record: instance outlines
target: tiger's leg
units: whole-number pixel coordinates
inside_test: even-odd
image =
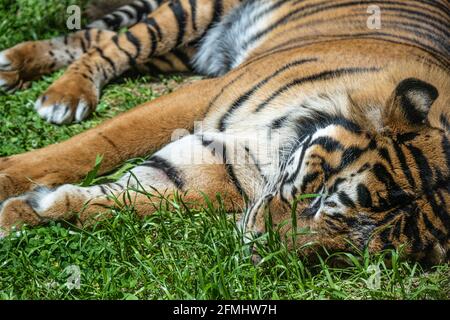
[[[234,167],[231,176],[225,160],[229,156],[234,158],[233,149],[227,146],[220,150],[212,139],[204,135],[189,135],[168,145],[155,154],[148,160],[136,167],[116,182],[85,188],[73,185],[64,185],[52,190],[46,189],[41,189],[17,198],[7,200],[0,211],[0,226],[5,233],[15,226],[19,226],[24,223],[31,226],[41,224],[53,220],[72,220],[77,218],[79,223],[84,224],[104,213],[111,215],[110,207],[126,205],[132,205],[140,216],[148,215],[157,210],[161,200],[161,196],[172,197],[176,194],[184,195],[183,200],[190,206],[202,206],[205,195],[214,202],[216,198],[216,194],[220,193],[228,211],[240,209],[244,206],[240,192],[242,187],[248,194],[253,190],[252,186],[234,183],[236,177],[248,175],[244,168]],[[222,141],[217,145],[222,145]]]
[[[217,92],[220,79],[209,79],[200,81],[179,89],[175,92],[135,108],[112,119],[103,123],[97,127],[76,136],[64,142],[19,155],[4,158],[0,158],[0,201],[25,192],[39,185],[56,186],[61,184],[78,182],[91,170],[97,155],[104,155],[99,174],[110,171],[128,159],[146,155],[170,141],[173,131],[180,128],[190,130],[194,127],[194,122],[202,119],[207,111],[211,100]]]
[[[133,67],[146,64],[152,58],[164,55],[176,48],[184,47],[191,42],[200,38],[213,23],[218,20],[235,5],[240,2],[236,0],[219,1],[207,0],[198,0],[195,6],[193,1],[185,0],[174,0],[163,3],[159,8],[149,15],[145,21],[137,24],[124,33],[114,37],[108,42],[91,49],[69,67],[63,76],[59,79],[37,100],[36,105],[39,113],[46,119],[56,123],[61,123],[67,119],[75,119],[74,115],[82,108],[84,117],[93,111],[98,101],[100,90],[106,83]],[[64,109],[65,118],[56,118],[54,113]]]
[[[117,34],[111,31],[94,29],[89,29],[72,33],[66,36],[57,37],[49,40],[31,41],[21,43],[13,47],[0,52],[0,89],[11,91],[23,88],[31,81],[67,66],[80,57],[91,48],[105,42],[111,41],[112,37]],[[85,72],[85,76],[89,75],[91,71],[89,69]]]
[[[67,66],[79,58],[90,49],[101,44],[103,42],[111,41],[112,37],[116,35],[115,31],[122,27],[132,26],[158,7],[162,1],[150,0],[136,0],[130,4],[124,6],[100,19],[89,24],[86,29],[48,40],[30,41],[21,43],[13,47],[0,52],[0,89],[11,91],[24,87],[28,82]],[[92,70],[87,70],[86,75],[90,74]]]

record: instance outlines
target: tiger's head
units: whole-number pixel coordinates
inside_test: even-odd
[[[404,245],[405,254],[419,260],[425,259],[435,263],[448,259],[450,223],[450,146],[447,117],[442,112],[439,125],[429,122],[430,109],[439,96],[439,92],[433,85],[415,78],[406,78],[398,84],[382,106],[370,106],[371,100],[364,96],[348,96],[354,115],[350,119],[343,117],[322,117],[320,124],[316,124],[313,131],[305,134],[280,171],[278,183],[265,197],[249,210],[248,224],[262,225],[262,215],[255,214],[268,208],[275,226],[295,216],[297,228],[308,228],[312,232],[308,236],[300,235],[296,237],[297,246],[314,241],[332,251],[350,251],[367,248],[372,251],[394,248]],[[292,221],[281,229],[292,232]],[[366,112],[372,109],[380,112]],[[253,230],[262,230],[257,226]]]

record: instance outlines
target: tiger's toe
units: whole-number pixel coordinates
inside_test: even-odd
[[[7,54],[7,50],[5,50],[0,52],[0,71],[10,71],[12,68],[12,63],[10,59],[8,58]]]
[[[47,93],[38,99],[35,104],[35,108],[40,117],[53,124],[67,124],[80,122],[86,119],[91,113],[94,108],[94,103],[90,102],[82,95],[79,97],[62,95],[55,93]]]
[[[15,50],[14,52],[13,49],[8,49],[0,52],[0,90],[8,93],[12,93],[17,90],[24,89],[28,88],[33,76],[25,71],[23,57],[19,54],[15,54]]]
[[[6,92],[11,93],[23,87],[24,83],[21,79],[19,73],[16,71],[1,71],[0,69],[0,88],[1,90]]]

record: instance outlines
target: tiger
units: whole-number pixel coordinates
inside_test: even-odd
[[[147,73],[194,72],[204,78],[119,115],[63,142],[21,154],[0,158],[0,225],[3,237],[24,226],[38,226],[54,221],[70,221],[82,228],[115,215],[114,209],[132,203],[136,216],[144,217],[157,212],[162,197],[173,199],[181,194],[187,206],[195,208],[220,201],[227,212],[241,212],[237,227],[244,242],[250,247],[272,227],[276,228],[289,247],[308,259],[321,252],[379,252],[398,248],[406,259],[434,264],[450,261],[450,137],[449,2],[444,0],[137,0],[129,1],[79,30],[53,39],[20,43],[0,53],[0,87],[10,93],[25,87],[32,81],[67,66],[67,70],[35,101],[36,112],[45,120],[56,125],[82,122],[94,111],[104,86],[130,70]],[[78,184],[91,170],[98,155],[104,156],[98,174],[107,174],[131,158],[146,157],[144,161],[115,181],[84,187]],[[251,258],[256,263],[260,260],[258,249],[252,249]]]

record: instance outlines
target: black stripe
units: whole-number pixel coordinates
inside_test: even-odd
[[[97,30],[96,36],[95,39],[96,44],[98,44],[100,41],[101,36],[103,32],[102,30]]]
[[[353,201],[348,195],[346,192],[342,191],[338,193],[338,197],[341,203],[347,207],[354,208],[356,207],[354,202]]]
[[[403,5],[402,7],[383,7],[382,11],[390,11],[398,13],[402,13],[410,16],[414,16],[414,18],[410,18],[413,22],[417,18],[422,18],[429,22],[426,24],[442,32],[448,36],[448,28],[446,31],[445,26],[449,26],[448,22],[440,19],[435,16],[424,13],[422,9],[416,10],[411,10],[414,6],[408,5],[407,7]],[[441,27],[444,26],[444,28]]]
[[[73,60],[74,62],[75,58],[71,52],[67,49],[66,48],[65,52],[69,57],[72,62]]]
[[[81,63],[83,66],[83,67],[87,69],[89,74],[91,75],[95,73],[94,72],[92,68],[89,64],[86,63],[86,61],[82,61]]]
[[[115,30],[116,29],[120,28],[123,22],[123,20],[122,16],[117,13],[112,13],[111,16],[113,17],[112,26]]]
[[[123,13],[127,16],[129,20],[132,20],[137,18],[137,14],[136,16],[135,13],[129,10],[129,8],[125,7],[123,7],[117,10],[122,13]]]
[[[133,8],[136,12],[136,19],[137,21],[141,21],[143,17],[152,11],[152,9],[146,1],[141,1],[139,2],[133,2],[129,4],[128,5]],[[141,4],[142,6],[138,5]]]
[[[281,117],[276,119],[273,121],[272,122],[270,126],[271,129],[274,130],[282,128],[288,121],[289,120],[289,116],[285,115]]]
[[[102,185],[98,185],[98,187],[99,187],[102,194],[107,195],[108,193],[108,189],[106,189],[106,187]]]
[[[449,37],[450,36],[450,32],[449,31],[443,28],[439,24],[435,24],[431,21],[429,21],[429,19],[424,18],[411,13],[399,12],[401,13],[397,12],[389,13],[385,12],[384,15],[398,20],[399,17],[408,21],[412,21],[417,23],[421,23],[420,28],[427,29],[432,32],[437,33],[439,32],[447,37]],[[405,22],[401,20],[400,20],[396,23],[404,24]],[[388,11],[394,11],[396,10],[392,9]]]
[[[295,61],[285,65],[255,85],[249,90],[243,94],[231,104],[227,111],[221,118],[219,121],[219,125],[218,127],[220,131],[224,131],[226,129],[225,124],[228,119],[232,114],[235,111],[239,108],[251,98],[260,88],[266,84],[271,80],[282,73],[289,70],[290,68],[310,62],[317,61],[317,58],[311,58],[309,59],[302,59]]]
[[[338,141],[330,137],[326,136],[322,136],[317,138],[310,143],[310,146],[317,145],[321,146],[323,149],[330,153],[339,150],[344,150],[344,146]]]
[[[86,31],[85,29],[84,36],[85,40],[86,38],[87,43],[87,47],[90,48],[91,46],[91,36],[90,31],[88,28]]]
[[[450,231],[450,216],[445,208],[440,207],[436,202],[432,194],[436,188],[436,184],[433,180],[433,172],[430,166],[426,157],[422,152],[422,151],[412,145],[408,145],[408,149],[413,157],[417,166],[421,181],[422,186],[422,190],[431,206],[435,216],[439,218],[444,226]]]
[[[117,48],[127,56],[129,61],[129,64],[134,67],[137,65],[136,59],[127,51],[120,46],[118,42],[118,37],[116,34],[112,39],[113,43],[115,44]]]
[[[189,0],[190,5],[191,9],[191,16],[192,26],[194,31],[197,31],[196,17],[197,13],[197,0]]]
[[[172,61],[166,56],[159,56],[155,58],[154,59],[154,60],[158,60],[168,65],[171,69],[175,69],[175,67]]]
[[[331,194],[337,192],[340,185],[348,180],[344,178],[337,178],[331,187],[328,189],[328,193]]]
[[[357,193],[358,201],[361,206],[365,208],[371,208],[373,204],[371,194],[367,187],[366,186],[362,184],[358,184],[357,189]]]
[[[102,18],[102,20],[108,27],[108,29],[112,29],[113,30],[117,29],[117,26],[114,25],[114,19],[108,16],[106,16]]]
[[[150,26],[147,26],[147,30],[149,33],[151,40],[150,38],[151,44],[151,50],[149,54],[149,57],[153,56],[155,53],[157,49],[158,41],[157,37],[155,33]]]
[[[445,115],[442,113],[440,116],[440,122],[444,130],[450,133],[450,123]]]
[[[153,17],[149,18],[148,18],[147,22],[146,22],[148,26],[153,27],[155,30],[157,34],[158,40],[161,40],[163,36],[162,33],[162,31],[159,25]]]
[[[341,161],[339,165],[332,173],[337,173],[341,171],[353,163],[357,160],[364,154],[367,149],[361,149],[357,147],[347,147],[349,148],[345,149],[341,156]],[[370,143],[369,145],[368,149],[369,147],[370,149]]]
[[[379,210],[385,211],[389,209],[394,207],[403,206],[411,201],[411,197],[395,182],[395,178],[389,173],[385,166],[380,163],[376,163],[373,167],[372,171],[379,182],[385,185],[385,189],[388,190],[388,197],[387,201],[382,201],[383,199],[379,196],[380,202],[380,206]]]
[[[210,23],[207,28],[207,30],[209,30],[213,24],[219,22],[223,14],[223,5],[222,0],[215,0],[214,2],[213,15],[212,19]]]
[[[262,177],[265,183],[267,183],[267,179],[264,174],[263,174],[260,166],[259,161],[250,150],[248,146],[247,145],[244,149],[246,153],[247,157],[251,158],[252,164],[254,165],[258,172],[260,176],[261,177]]]
[[[402,232],[402,226],[404,219],[402,216],[401,217],[395,220],[394,225],[391,232],[391,240],[395,240],[395,239],[399,240]]]
[[[307,5],[296,9],[297,13],[302,13],[301,17],[306,17],[313,14],[326,10],[344,7],[353,6],[358,6],[360,7],[365,4],[369,5],[378,3],[381,7],[382,11],[393,9],[398,9],[403,11],[409,11],[404,7],[411,8],[415,8],[420,11],[413,11],[424,16],[431,20],[438,21],[442,25],[448,24],[443,20],[438,19],[435,15],[439,15],[441,10],[434,11],[424,7],[413,4],[409,1],[406,7],[404,2],[397,1],[392,1],[382,0],[378,1],[370,0],[363,1],[363,0],[358,1],[354,1],[339,3],[326,7],[327,2],[318,3],[311,5]],[[427,3],[430,3],[434,9],[436,3],[432,1]],[[387,7],[387,5],[400,6],[400,8],[396,7]],[[304,0],[300,0],[293,3],[295,5]],[[434,15],[425,15],[424,12],[428,12]],[[446,11],[448,12],[448,7],[441,7]],[[312,10],[308,11],[305,9],[316,9],[317,10]],[[423,2],[426,0],[420,0]],[[364,11],[366,8],[364,5]]]
[[[109,187],[115,191],[121,191],[125,189],[125,187],[119,183],[116,182],[114,183],[115,182],[108,184]]]
[[[418,39],[427,40],[434,43],[436,45],[447,52],[450,50],[450,48],[447,42],[446,43],[443,36],[435,35],[436,30],[430,29],[424,26],[417,24],[402,22],[401,23],[397,22],[389,23],[384,21],[384,25],[389,27],[394,30],[402,30],[414,34]],[[418,31],[422,29],[427,32]]]
[[[99,54],[102,59],[108,62],[108,63],[111,67],[113,69],[113,73],[116,74],[116,66],[113,60],[108,57],[104,55],[104,53],[102,49],[98,47],[95,47],[95,49]]]
[[[150,4],[149,4],[147,0],[142,0],[138,2],[141,4],[142,4],[144,9],[145,13],[149,13],[152,12],[152,8]],[[129,5],[131,5],[131,6],[135,7],[135,4],[134,3]]]
[[[289,176],[285,176],[281,184],[282,185],[285,183],[291,183],[294,181],[298,174],[300,170],[303,163],[304,158],[306,154],[306,150],[309,148],[309,144],[311,141],[312,137],[310,136],[301,144],[302,150],[297,164],[296,165],[296,170]],[[304,192],[304,190],[302,187],[301,191]]]
[[[140,55],[141,49],[141,43],[139,39],[135,36],[133,34],[131,31],[129,31],[125,33],[127,40],[132,43],[135,47],[137,52],[136,53],[135,58],[136,58]]]
[[[263,109],[272,101],[280,95],[295,86],[301,85],[305,83],[312,82],[328,80],[346,75],[358,73],[373,72],[379,71],[379,68],[359,68],[343,68],[334,70],[326,71],[316,74],[311,75],[306,77],[300,78],[295,79],[289,83],[281,87],[277,90],[267,99],[256,108],[254,112],[259,112]]]
[[[163,172],[168,178],[178,189],[183,190],[185,183],[182,177],[180,172],[167,160],[155,155],[151,157],[148,161],[145,162],[140,165],[141,166],[151,167],[159,170]]]
[[[442,148],[444,152],[446,160],[447,170],[447,172],[450,172],[450,142],[447,136],[443,136],[442,141]]]
[[[79,38],[80,42],[80,45],[83,53],[87,52],[87,50],[86,46],[82,37]]]
[[[432,48],[428,46],[416,45],[417,41],[411,43],[411,39],[403,37],[375,32],[371,32],[367,33],[362,33],[331,35],[327,33],[327,38],[333,37],[334,39],[323,40],[319,38],[312,41],[307,41],[303,38],[297,38],[289,40],[274,47],[257,58],[251,60],[247,63],[240,66],[242,67],[271,56],[275,53],[280,53],[299,49],[318,44],[323,44],[336,41],[336,39],[342,40],[349,39],[368,39],[386,42],[396,44],[407,45],[421,50],[427,52],[430,56],[434,58],[434,61],[429,60],[422,56],[417,56],[418,61],[422,62],[426,61],[443,69],[448,70],[449,68],[447,60],[443,55]],[[403,41],[398,41],[385,38],[388,36],[389,36],[403,40],[405,39],[409,42]],[[289,46],[297,43],[302,43],[297,45]]]
[[[182,50],[181,50],[175,49],[177,50],[173,50],[172,53],[188,68],[190,68],[191,62],[191,60],[189,56]]]
[[[400,145],[394,141],[393,146],[398,159],[399,159],[401,167],[403,172],[407,178],[409,185],[415,189],[416,185],[410,169],[408,164],[407,164],[405,155]]]
[[[394,170],[394,168],[391,157],[390,156],[389,152],[387,148],[382,147],[378,149],[378,153],[381,158],[382,158],[388,163],[391,170]]]
[[[121,150],[113,140],[113,139],[110,138],[104,135],[104,134],[100,132],[100,133],[97,134],[103,139],[115,150],[116,154],[120,154],[121,152]]]
[[[177,0],[169,2],[169,6],[173,13],[175,17],[178,27],[178,32],[175,46],[173,47],[177,47],[179,46],[183,43],[183,39],[185,35],[187,23],[186,19],[186,15],[182,6],[182,5],[179,0]]]
[[[214,156],[222,156],[222,161],[225,167],[228,176],[238,192],[245,200],[249,199],[234,171],[233,165],[228,161],[227,153],[227,149],[225,144],[219,141],[205,139],[203,136],[198,136],[201,140],[202,145],[212,153],[214,150]],[[220,151],[219,155],[216,154],[217,149],[215,148],[211,150],[211,145],[216,146],[214,147],[219,147]]]
[[[309,173],[304,176],[302,180],[302,184],[300,188],[301,192],[301,193],[305,193],[307,189],[309,184],[313,182],[319,177],[320,173],[321,172],[312,172],[314,173]],[[312,190],[312,192],[316,192],[318,190]]]
[[[151,62],[149,62],[145,65],[148,69],[148,73],[149,72],[154,75],[158,74],[162,74],[164,72],[156,66],[156,65]]]
[[[419,214],[420,213],[415,210],[414,214],[406,214],[404,215],[405,219],[404,232],[410,240],[412,243],[413,251],[416,252],[423,250],[423,245],[420,237],[421,233],[418,227],[418,220]]]
[[[246,75],[246,72],[242,72],[221,88],[220,92],[212,99],[208,106],[207,110],[208,110],[207,112],[215,105],[218,99],[222,96],[226,89],[227,89],[230,87],[239,80],[245,75]]]
[[[433,224],[433,222],[428,218],[427,214],[423,214],[422,217],[424,224],[429,232],[437,239],[442,243],[447,237],[446,234]]]

